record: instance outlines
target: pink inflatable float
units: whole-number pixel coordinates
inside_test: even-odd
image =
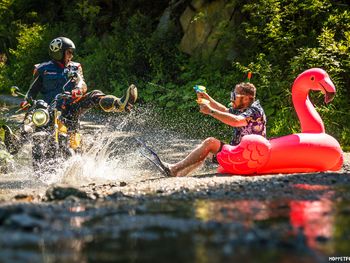
[[[313,106],[308,96],[309,90],[322,91],[325,95],[325,102],[328,103],[333,99],[336,90],[334,85],[328,75],[324,70],[317,68],[313,68],[303,72],[295,80],[292,89],[292,97],[294,106],[301,124],[302,133],[293,134],[269,140],[259,135],[247,135],[243,137],[241,142],[238,146],[224,145],[222,151],[217,154],[217,159],[220,165],[219,170],[220,173],[226,173],[246,175],[256,174],[279,173],[314,172],[330,170],[335,172],[341,168],[343,161],[343,154],[340,146],[336,139],[326,133],[322,119]]]

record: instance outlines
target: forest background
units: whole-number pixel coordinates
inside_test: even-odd
[[[324,105],[322,93],[309,95],[325,123],[327,132],[339,140],[344,150],[350,150],[350,4],[347,0],[174,0],[51,0],[0,0],[0,93],[8,93],[11,86],[16,85],[26,92],[31,79],[34,64],[49,60],[48,43],[57,36],[66,36],[73,40],[77,48],[73,59],[83,64],[84,74],[89,90],[96,89],[119,96],[131,82],[139,87],[140,104],[153,105],[154,113],[161,119],[164,126],[198,137],[216,136],[227,141],[231,135],[230,128],[209,117],[204,116],[198,112],[193,86],[197,84],[206,86],[209,94],[222,103],[229,103],[229,93],[236,83],[245,81],[249,70],[254,74],[251,80],[258,88],[258,98],[265,109],[268,120],[268,137],[275,137],[301,131],[291,100],[291,86],[297,75],[310,67],[321,67],[328,72],[337,88],[337,94],[332,104]]]

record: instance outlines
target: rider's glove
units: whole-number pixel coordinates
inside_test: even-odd
[[[69,79],[73,79],[77,78],[78,74],[78,68],[73,66],[67,66],[69,67],[65,69],[66,74],[67,72],[67,76]]]
[[[77,88],[75,89],[73,89],[71,93],[73,99],[79,98],[83,96],[83,93],[81,89]]]
[[[30,104],[25,100],[20,103],[20,108],[23,110],[27,110],[30,106]]]

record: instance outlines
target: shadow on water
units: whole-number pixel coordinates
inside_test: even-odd
[[[162,152],[167,159],[176,160],[181,157],[177,152],[188,152],[194,144],[186,144],[182,138],[167,131],[152,130],[149,119],[151,113],[145,113],[144,117],[124,118],[110,117],[108,125],[96,130],[96,126],[91,126],[90,135],[84,155],[69,159],[55,174],[40,180],[44,185],[66,182],[74,186],[87,185],[88,193],[71,195],[64,199],[40,202],[13,202],[0,204],[0,262],[208,262],[329,262],[329,256],[349,256],[350,246],[348,239],[350,235],[350,197],[348,193],[350,182],[349,174],[322,174],[245,177],[225,177],[205,171],[206,175],[183,178],[164,178],[158,190],[130,195],[122,191],[121,185],[137,183],[159,184],[160,177],[155,176],[154,168],[137,154],[134,138],[141,136],[153,147]],[[37,183],[27,174],[12,178],[7,175],[7,181],[0,183],[0,190],[8,190],[26,187],[33,188]],[[176,186],[176,182],[183,182],[193,181],[194,186]],[[99,124],[100,118],[91,122]],[[167,193],[164,188],[171,189]]]
[[[327,262],[330,256],[346,256],[350,247],[348,240],[350,226],[349,215],[350,207],[348,198],[339,198],[334,190],[341,191],[349,190],[322,184],[296,184],[292,175],[289,179],[292,183],[287,186],[286,192],[291,191],[294,196],[300,193],[300,198],[291,198],[283,193],[280,198],[254,198],[253,193],[238,195],[233,199],[218,195],[214,198],[197,198],[190,195],[173,197],[168,196],[130,197],[120,194],[112,194],[101,200],[89,200],[73,198],[59,202],[48,202],[39,204],[27,203],[12,205],[2,205],[0,209],[0,262],[159,262]],[[266,185],[256,182],[249,187],[262,188]],[[218,191],[213,187],[212,192]]]
[[[292,183],[287,191],[291,191],[293,196],[302,195],[295,199],[282,194],[280,198],[267,199],[268,194],[263,198],[255,199],[253,195],[236,195],[234,200],[221,199],[213,200],[196,198],[190,201],[181,199],[177,201],[160,199],[142,201],[143,205],[134,209],[131,216],[114,215],[110,218],[103,218],[98,223],[104,225],[114,222],[117,229],[118,235],[102,235],[88,244],[84,252],[88,255],[99,255],[103,258],[113,258],[117,261],[136,262],[145,262],[150,261],[165,262],[329,262],[329,257],[340,255],[346,256],[350,247],[348,240],[350,222],[348,218],[350,208],[348,199],[337,198],[333,188],[326,184],[304,184]],[[254,188],[261,189],[266,185],[254,182]],[[294,176],[290,176],[290,180],[294,181]],[[100,246],[106,248],[96,250]],[[348,190],[336,188],[340,191]]]

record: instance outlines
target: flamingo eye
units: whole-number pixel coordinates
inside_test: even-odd
[[[315,79],[315,77],[313,75],[311,78],[311,81],[314,81]]]

